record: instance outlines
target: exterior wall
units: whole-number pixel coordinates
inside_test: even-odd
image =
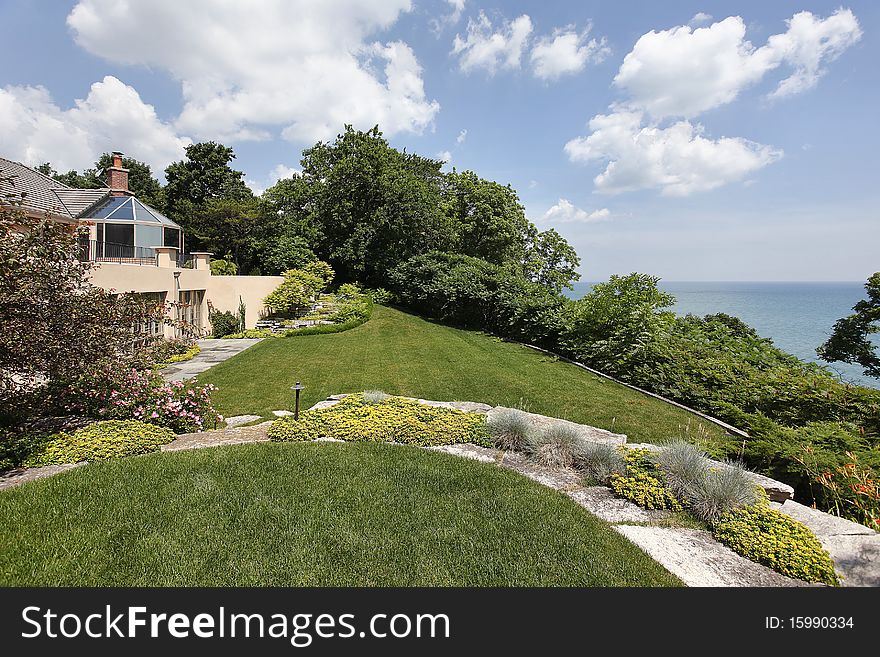
[[[252,329],[265,309],[263,299],[280,285],[285,279],[281,276],[211,276],[207,296],[215,310],[237,312],[239,303],[239,295],[246,306],[245,326]]]
[[[92,271],[92,283],[105,289],[123,293],[162,293],[167,302],[177,301],[179,291],[205,291],[200,311],[201,323],[200,330],[209,331],[208,314],[208,301],[216,310],[237,312],[240,296],[246,307],[246,328],[253,328],[264,310],[263,299],[284,280],[282,276],[212,276],[209,269],[180,269],[170,266],[150,266],[110,263],[99,263]],[[166,327],[166,338],[173,335],[172,327]],[[174,272],[181,273],[175,284]]]

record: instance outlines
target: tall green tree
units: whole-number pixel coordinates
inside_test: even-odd
[[[454,250],[459,253],[479,258],[495,264],[502,264],[508,261],[522,261],[530,227],[525,211],[512,187],[483,179],[471,171],[446,173],[444,189],[445,205],[454,227]]]
[[[236,264],[241,272],[241,259],[244,255],[240,238],[237,234],[231,235],[229,243],[224,240],[220,225],[248,223],[247,217],[240,217],[237,222],[231,214],[237,205],[253,198],[253,194],[243,181],[243,172],[234,169],[229,165],[236,156],[232,149],[216,142],[210,141],[187,146],[185,159],[171,164],[166,168],[165,209],[168,215],[183,227],[190,247],[224,253],[233,253],[236,257]],[[210,227],[211,217],[223,219],[217,227]],[[225,202],[218,205],[214,202]]]
[[[187,219],[187,239],[189,243],[216,254],[226,254],[236,267],[238,272],[245,274],[253,273],[259,266],[258,252],[262,243],[262,237],[271,218],[266,216],[258,199],[244,199],[240,200],[220,198],[211,199],[197,206],[192,206]]]
[[[659,277],[633,273],[625,276],[612,275],[608,282],[594,285],[590,293],[579,300],[565,306],[563,314],[563,328],[560,338],[561,345],[579,360],[610,373],[625,375],[648,358],[653,342],[670,328],[675,320],[675,315],[667,310],[675,301],[674,297],[658,289]]]
[[[302,160],[303,180],[309,189],[307,210],[315,238],[314,248],[318,256],[330,262],[344,281],[359,280],[368,284],[383,284],[391,267],[414,255],[438,248],[444,249],[451,245],[453,237],[448,217],[442,212],[440,190],[441,162],[394,150],[376,127],[364,133],[346,125],[345,132],[339,135],[333,143],[321,142],[304,151]]]
[[[880,379],[880,360],[877,343],[871,340],[872,336],[880,333],[880,271],[870,276],[865,285],[867,297],[854,305],[852,314],[837,321],[828,340],[817,349],[818,357],[827,362],[838,362],[857,363],[862,366],[865,375]]]
[[[577,268],[580,264],[580,260],[575,249],[554,229],[550,229],[540,232],[532,224],[529,228],[523,263],[524,273],[529,279],[546,287],[556,292],[561,292],[565,288],[572,289],[572,283],[580,278]]]

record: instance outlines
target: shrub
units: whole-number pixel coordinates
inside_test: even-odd
[[[368,296],[359,294],[345,299],[339,303],[334,313],[328,316],[329,320],[337,324],[341,324],[355,322],[363,323],[370,316],[372,309],[372,302]]]
[[[367,291],[374,303],[382,305],[386,305],[394,301],[394,297],[393,293],[386,289],[382,288],[372,289]]]
[[[662,450],[651,456],[664,472],[666,484],[676,497],[680,499],[688,499],[692,497],[696,489],[700,487],[708,473],[709,468],[706,454],[691,444],[681,440],[677,440],[664,446]]]
[[[580,450],[582,441],[579,431],[571,426],[560,424],[552,424],[541,433],[532,437],[527,448],[531,458],[537,463],[546,467],[557,468],[569,468],[574,466]]]
[[[357,285],[350,283],[345,283],[340,286],[337,291],[336,296],[337,299],[353,299],[361,295],[361,290]]]
[[[190,360],[200,353],[201,349],[198,345],[185,340],[164,340],[157,346],[152,348],[152,353],[156,363],[153,369],[161,369],[171,364]]]
[[[804,447],[805,455],[802,462],[822,490],[822,497],[827,500],[832,511],[838,515],[861,523],[872,529],[880,531],[880,479],[874,471],[860,463],[858,457],[852,452],[845,452],[846,462],[832,470],[819,470],[812,459],[814,452],[810,447]]]
[[[166,382],[157,372],[133,370],[123,373],[110,370],[100,377],[84,379],[78,383],[81,396],[81,410],[105,419],[136,420],[169,428],[177,434],[201,430],[223,419],[213,407],[210,396],[215,387],[210,384],[202,386],[191,381],[183,382]]]
[[[181,339],[163,339],[150,344],[145,350],[145,355],[155,363],[167,363],[171,357],[185,354],[191,350],[194,344],[191,340]]]
[[[194,344],[185,352],[181,354],[176,354],[169,357],[164,364],[170,364],[187,361],[192,359],[201,352],[201,348],[196,344]]]
[[[274,333],[270,330],[266,329],[246,329],[246,330],[222,336],[227,339],[252,339],[263,338],[278,337],[278,334]]]
[[[380,390],[369,390],[363,392],[363,399],[365,403],[371,405],[380,403],[388,399],[391,396]]]
[[[695,516],[711,525],[727,513],[743,507],[755,504],[758,500],[758,487],[740,464],[726,464],[725,467],[709,469],[689,492],[687,499]]]
[[[221,338],[237,332],[241,329],[239,322],[239,318],[233,313],[229,311],[220,311],[212,310],[209,314],[209,318],[212,328],[212,333],[215,338]]]
[[[93,286],[90,281],[91,263],[81,261],[83,228],[48,219],[28,216],[17,207],[24,201],[22,195],[0,192],[0,354],[0,424],[16,425],[37,414],[63,412],[65,405],[71,402],[71,384],[84,372],[110,366],[126,368],[132,363],[132,342],[141,337],[143,328],[166,320],[164,304],[137,294],[118,294]],[[4,178],[1,182],[14,185],[15,181]]]
[[[274,421],[267,434],[272,441],[292,441],[313,440],[320,437],[330,437],[348,441],[395,442],[423,446],[445,445],[469,442],[487,446],[491,444],[484,416],[477,413],[467,413],[453,409],[425,405],[413,400],[396,397],[390,397],[381,402],[370,404],[366,403],[362,394],[348,396],[330,408],[302,412],[298,421],[289,416]]]
[[[235,276],[238,272],[238,268],[234,262],[226,259],[212,259],[210,263],[210,271],[213,276]]]
[[[604,484],[608,482],[613,475],[626,475],[626,463],[621,448],[607,444],[584,441],[578,454],[575,467],[588,477],[596,482]]]
[[[487,425],[495,446],[500,449],[522,451],[526,449],[533,431],[529,418],[522,410],[503,408],[494,411],[487,418]]]
[[[833,562],[816,537],[807,527],[786,515],[766,505],[754,505],[735,510],[722,517],[713,527],[713,533],[718,540],[742,556],[767,566],[786,576],[811,582],[819,582],[835,586],[839,583],[833,568]]]
[[[109,420],[95,423],[72,433],[59,433],[47,439],[24,462],[28,467],[105,460],[158,451],[161,445],[171,442],[175,437],[174,433],[169,429],[138,421],[128,420]]]
[[[264,300],[264,304],[275,312],[283,314],[296,314],[308,309],[312,304],[314,299],[327,282],[317,274],[311,273],[305,268],[301,270],[294,269],[283,272],[284,281],[271,293]]]
[[[629,500],[647,509],[656,510],[668,509],[675,511],[681,511],[682,507],[680,502],[665,484],[662,473],[653,461],[651,452],[646,449],[627,449],[624,455],[626,466],[626,475],[612,474],[609,482],[612,489],[616,495]]]

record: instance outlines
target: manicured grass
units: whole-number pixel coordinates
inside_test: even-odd
[[[501,468],[412,447],[383,444],[300,443],[296,444],[258,444],[149,455],[93,464],[0,493],[0,584],[42,586],[260,586],[264,585],[505,586],[677,586],[681,582],[608,526],[563,495]]]
[[[660,442],[678,436],[710,447],[724,435],[722,430],[694,415],[527,348],[479,333],[448,328],[390,308],[375,306],[372,319],[360,327],[338,334],[268,339],[200,375],[199,381],[219,386],[213,397],[224,415],[255,414],[272,419],[271,411],[292,408],[293,392],[288,388],[299,379],[306,387],[300,400],[305,408],[331,394],[377,389],[393,394],[440,400],[467,400],[507,406],[519,406],[536,413],[563,418],[627,434],[631,442]]]

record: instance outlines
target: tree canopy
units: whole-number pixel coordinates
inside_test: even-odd
[[[870,276],[865,285],[867,298],[859,301],[853,307],[853,314],[838,320],[835,324],[831,335],[827,341],[817,349],[818,357],[827,362],[839,362],[856,363],[862,366],[866,376],[880,378],[880,357],[877,344],[871,340],[871,336],[880,333],[880,271]]]

